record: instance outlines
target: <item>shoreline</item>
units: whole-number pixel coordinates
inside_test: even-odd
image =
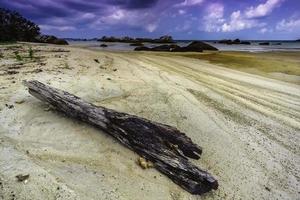
[[[228,61],[228,57],[217,60],[210,58],[197,58],[210,53],[122,52],[95,51],[79,47],[23,43],[9,46],[0,46],[2,57],[0,61],[1,70],[0,83],[0,179],[3,189],[0,193],[0,197],[9,198],[14,193],[16,198],[47,199],[51,198],[74,199],[161,199],[206,199],[296,199],[298,195],[300,154],[300,139],[299,135],[300,119],[300,89],[299,84],[273,79],[264,73],[244,72],[232,58],[226,67],[219,65]],[[138,156],[98,129],[66,117],[29,95],[21,83],[25,79],[35,79],[72,93],[92,103],[174,126],[184,132],[203,148],[203,157],[193,163],[208,170],[219,180],[220,188],[201,197],[190,195],[154,169],[143,170],[136,163]],[[278,59],[291,67],[290,63],[298,63],[299,59],[292,51],[283,55],[277,52]],[[31,175],[26,184],[16,182],[15,175],[27,172]],[[29,46],[33,48],[33,60],[28,56]],[[266,54],[259,54],[260,61],[267,60]],[[14,51],[18,51],[22,59],[18,61]],[[242,54],[247,58],[253,54],[238,53],[238,58]],[[275,53],[267,53],[272,59]],[[229,52],[219,52],[223,56]],[[287,72],[297,74],[296,70]]]
[[[300,59],[297,58],[300,56],[300,51],[270,51],[264,52],[260,51],[258,52],[236,51],[205,51],[200,53],[194,52],[165,52],[145,51],[139,52],[127,50],[104,50],[87,47],[72,46],[76,48],[81,48],[88,49],[94,51],[125,54],[145,54],[163,56],[177,56],[193,58],[208,62],[215,65],[232,69],[273,79],[296,84],[300,86]],[[274,61],[274,56],[280,57]],[[269,64],[271,67],[266,68]],[[244,57],[248,57],[247,59],[243,59]],[[212,55],[211,57],[208,55]],[[254,62],[252,61],[257,60]]]
[[[259,43],[263,41],[257,41],[253,43],[250,44],[252,45],[238,44],[232,44],[232,45],[216,43],[219,41],[203,41],[217,48],[221,51],[233,51],[240,52],[238,51],[249,52],[258,52],[287,51],[300,52],[300,42],[282,41],[283,42],[279,45],[272,45],[272,40],[271,43],[270,45],[263,46],[265,45],[259,45]],[[110,42],[88,41],[68,41],[71,45],[82,46],[89,46],[98,49],[108,50],[108,49],[116,51],[121,50],[132,50],[136,47],[130,46],[130,43],[118,42]],[[175,41],[175,43],[171,43],[178,45],[182,47],[188,45],[188,44],[193,41],[185,40],[187,41]],[[149,43],[145,42],[147,43],[144,43],[146,47],[151,47],[158,46],[161,44]],[[108,47],[103,48],[99,46],[102,44],[108,45]],[[279,43],[274,41],[273,41],[274,44]]]

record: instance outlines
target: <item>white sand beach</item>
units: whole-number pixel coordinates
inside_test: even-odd
[[[232,69],[202,60],[169,53],[95,51],[77,47],[23,43],[0,46],[1,53],[0,64],[0,199],[80,199],[143,200],[242,199],[299,199],[300,183],[300,93],[299,76],[293,75],[290,81],[279,80],[257,74],[249,73]],[[219,180],[219,188],[202,196],[191,195],[153,168],[144,170],[136,162],[139,156],[123,146],[113,138],[102,131],[82,122],[67,117],[30,95],[21,81],[34,79],[72,93],[91,103],[142,117],[173,126],[185,133],[204,150],[200,159],[192,161],[199,167],[208,171]],[[15,176],[19,174],[30,174],[27,182],[18,182]],[[33,59],[27,58],[30,45],[34,51]],[[19,52],[22,60],[16,60],[15,51]]]

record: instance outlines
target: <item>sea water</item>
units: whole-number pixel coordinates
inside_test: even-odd
[[[300,51],[300,42],[290,41],[248,41],[252,44],[251,45],[233,44],[235,45],[220,44],[216,42],[218,41],[203,41],[217,48],[222,51],[246,51],[253,52],[276,51]],[[87,41],[78,41],[68,40],[69,44],[75,46],[86,47],[92,49],[100,50],[117,51],[132,51],[137,47],[133,46],[130,46],[130,43],[109,42]],[[187,40],[179,40],[174,43],[180,46],[184,46],[188,45],[191,41]],[[157,46],[163,44],[144,43],[144,46],[148,47],[152,47]],[[268,42],[271,44],[269,45],[260,45],[258,44],[263,42]],[[101,44],[105,44],[109,46],[107,47],[100,47]]]

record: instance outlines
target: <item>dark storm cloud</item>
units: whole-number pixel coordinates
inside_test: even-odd
[[[158,1],[159,0],[111,0],[113,1],[107,1],[112,5],[122,6],[122,7],[130,9],[139,9],[150,8],[156,5]]]
[[[72,15],[73,11],[69,9],[67,9],[54,1],[48,1],[24,0],[15,1],[7,0],[1,0],[1,4],[0,5],[3,5],[3,7],[17,11],[33,20],[38,19],[51,17],[55,16],[56,17],[66,17]]]
[[[6,8],[18,11],[22,14],[34,20],[40,20],[41,18],[54,17],[66,17],[70,16],[75,15],[79,12],[82,13],[86,12],[90,13],[94,13],[104,15],[113,7],[117,7],[126,10],[144,9],[148,8],[149,9],[153,7],[159,3],[159,0],[92,0],[88,1],[76,0],[20,0],[16,1],[8,0],[0,0],[0,6]],[[161,0],[164,4],[167,2]]]
[[[121,24],[130,24],[131,28],[135,22],[138,25],[142,24],[137,22],[140,18],[142,16],[141,20],[144,20],[149,23],[158,19],[156,13],[160,14],[166,9],[174,4],[183,1],[181,0],[91,0],[87,1],[79,0],[19,0],[15,1],[9,0],[0,0],[1,7],[7,8],[12,10],[16,10],[26,17],[38,23],[53,25],[58,21],[61,23],[64,21],[70,23],[74,26],[88,22],[95,21],[111,24],[112,23],[116,24],[119,19]]]
[[[84,12],[96,12],[102,10],[106,7],[106,4],[101,3],[101,1],[79,1],[69,0],[65,0],[63,1],[59,1],[62,6],[66,9],[74,10]]]
[[[241,1],[233,0],[127,0],[0,0],[0,7],[18,11],[18,12],[41,26],[42,31],[55,34],[61,31],[62,35],[66,33],[70,33],[78,35],[83,35],[88,33],[91,35],[107,31],[110,34],[115,34],[118,30],[121,35],[125,32],[135,33],[140,32],[140,35],[146,35],[151,33],[166,34],[171,34],[176,36],[177,32],[181,30],[181,36],[185,38],[193,36],[196,38],[205,36],[209,38],[214,35],[218,34],[218,37],[229,37],[237,32],[245,35],[251,37],[256,34],[263,38],[266,34],[290,35],[297,35],[300,29],[300,16],[299,11],[300,7],[299,0],[245,0]],[[285,33],[284,30],[290,30]]]
[[[42,30],[48,30],[52,29],[59,30],[83,30],[87,29],[104,30],[104,29],[108,30],[120,29],[120,27],[125,30],[140,30],[149,32],[153,32],[158,28],[162,16],[170,16],[169,11],[172,11],[174,5],[188,1],[200,1],[198,0],[87,0],[89,1],[83,0],[0,0],[0,5],[3,7],[18,11],[19,12],[26,17],[39,24],[42,28]],[[174,9],[173,13],[178,11]]]

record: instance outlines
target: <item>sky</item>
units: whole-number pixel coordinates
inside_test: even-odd
[[[18,11],[22,15],[39,25],[42,33],[55,35],[59,37],[88,38],[100,37],[104,35],[112,36],[151,37],[153,38],[168,34],[172,36],[176,39],[232,39],[236,38],[245,39],[288,39],[292,40],[300,38],[300,0],[0,0],[0,7]]]

